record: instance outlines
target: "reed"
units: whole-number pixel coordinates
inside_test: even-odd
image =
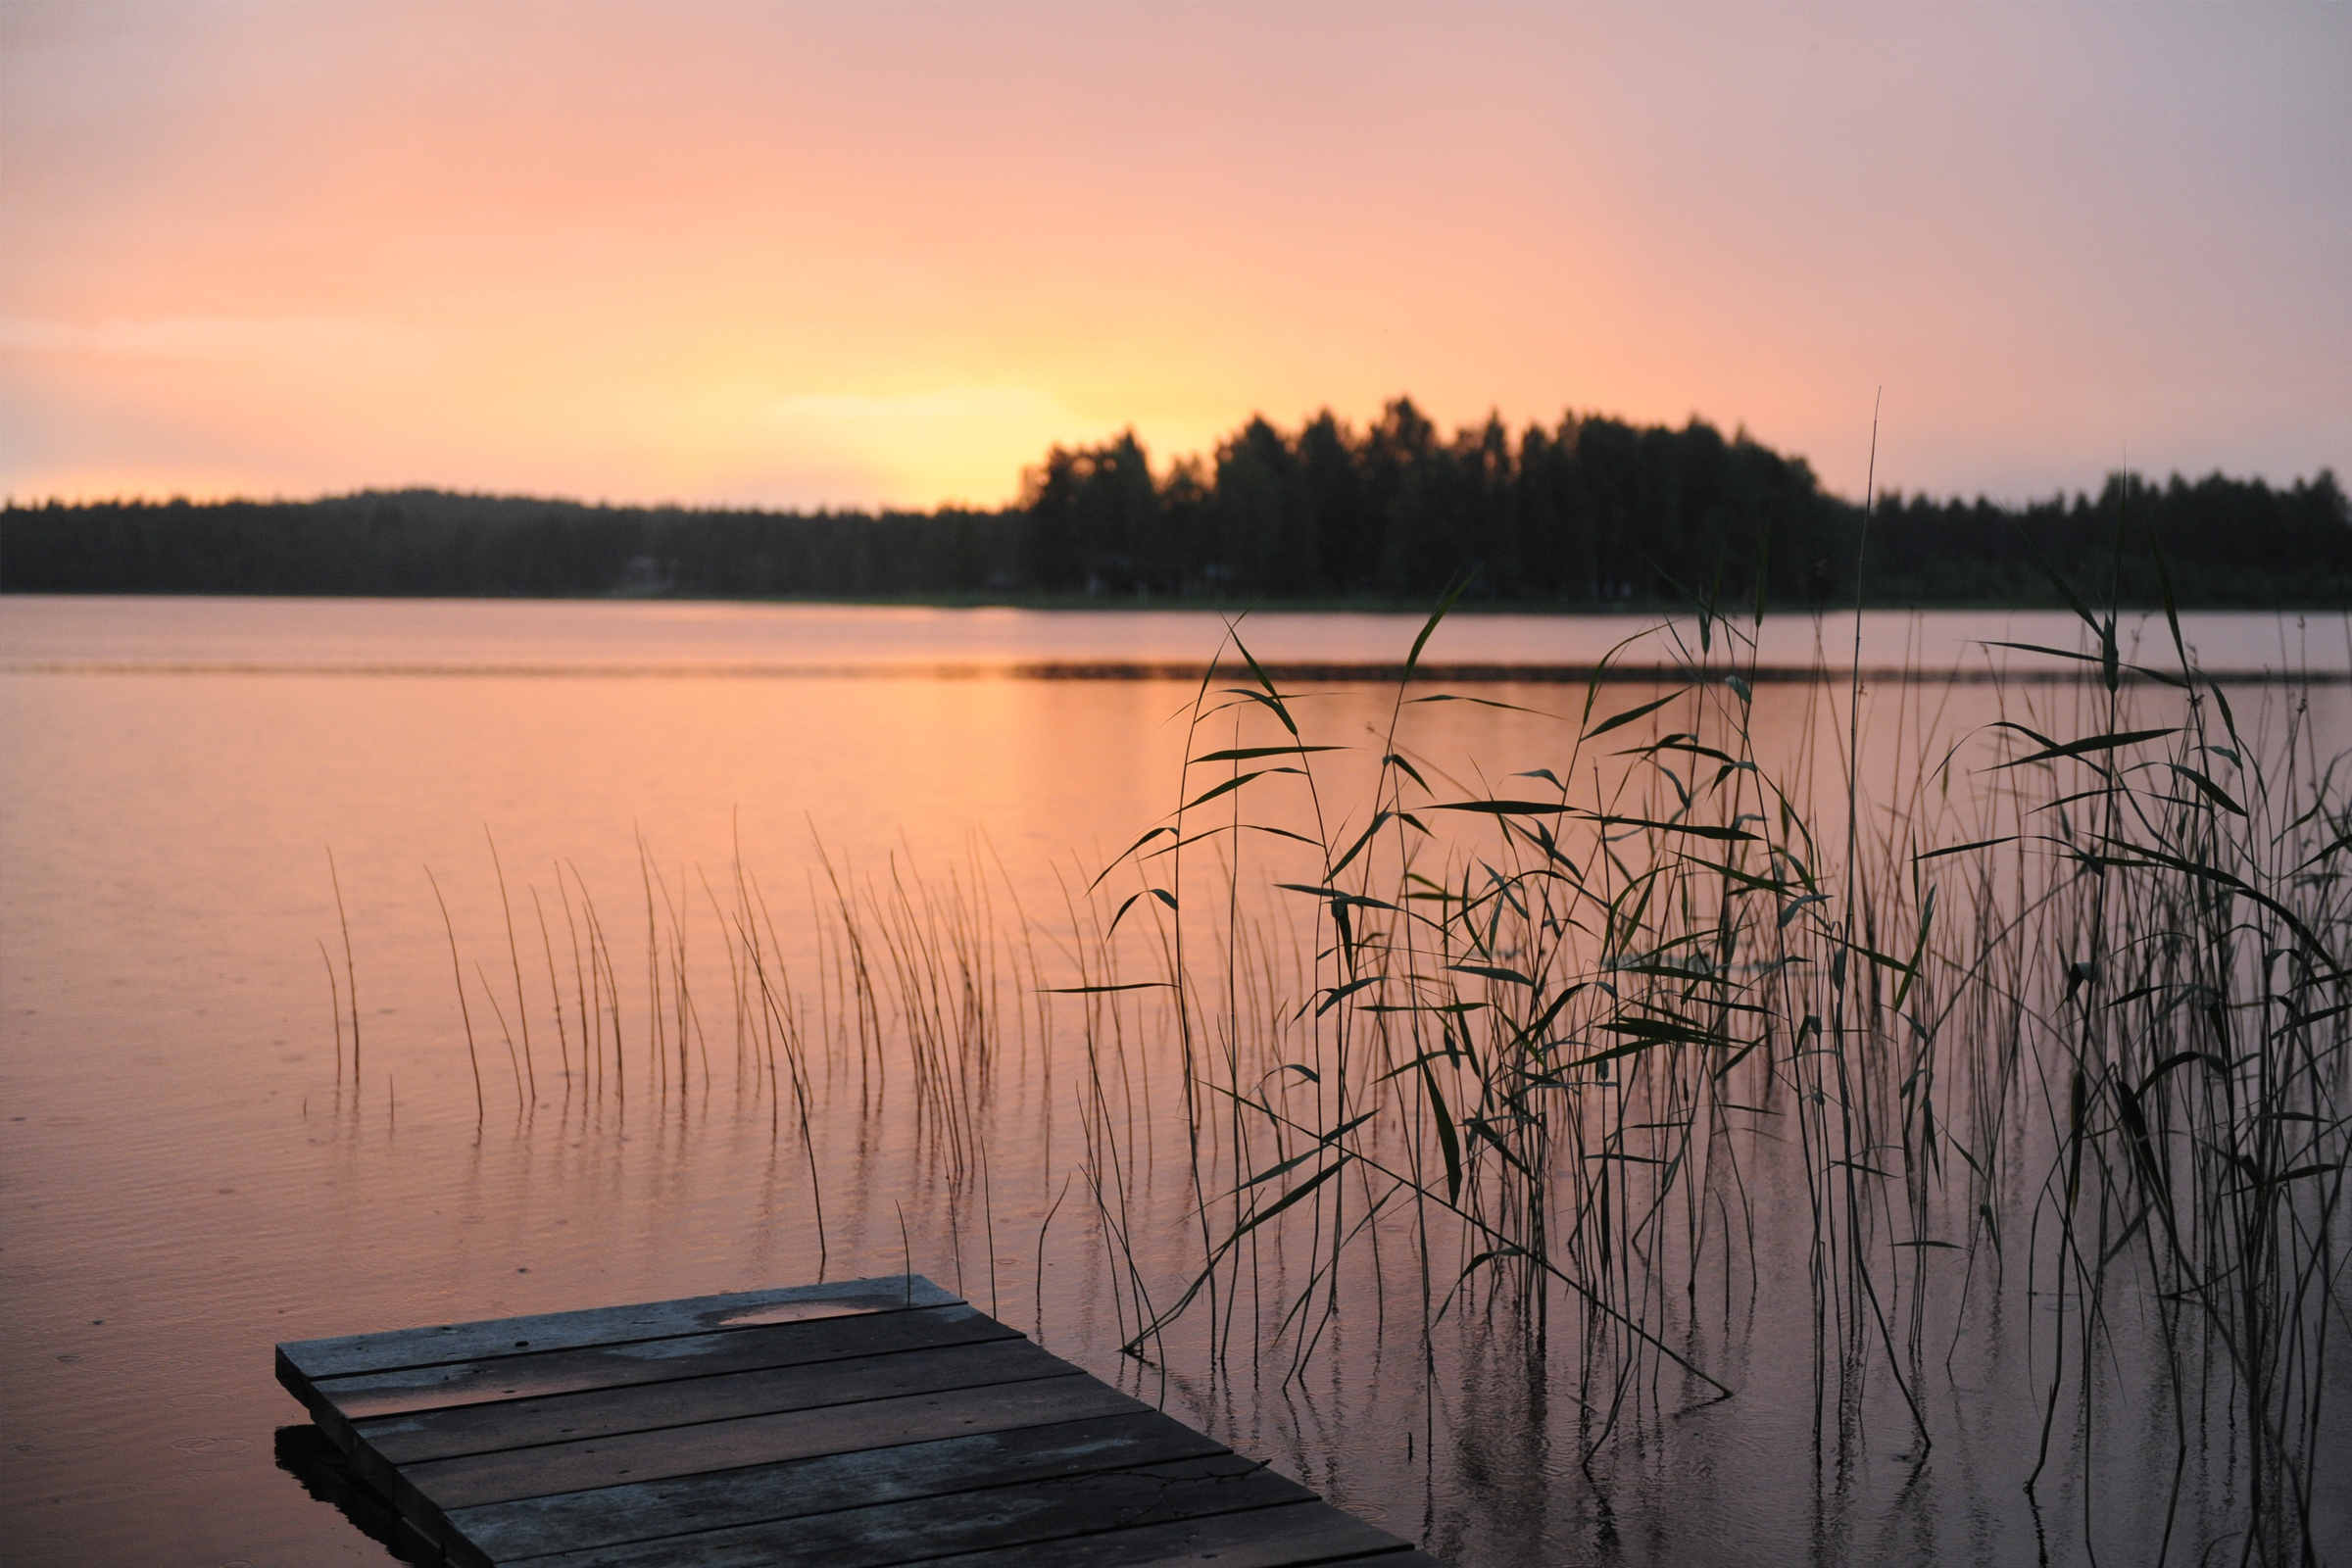
[[[320,940],[318,947],[330,987],[330,1018],[333,1028],[336,1068],[336,1086],[339,1093],[343,1082],[344,1068],[341,993],[325,944]]]
[[[330,845],[326,850],[339,923],[346,953],[346,990],[351,1010],[352,1061],[355,1095],[358,1091],[360,1073],[360,1019],[356,992],[356,959],[353,953],[348,916],[345,910],[332,850]],[[341,1057],[338,1050],[338,1071]]]
[[[514,1034],[507,1022],[504,1010],[478,961],[475,965],[478,981],[498,1022],[508,1051],[517,1103],[517,1119],[522,1118],[536,1103],[535,1099],[526,1099],[524,1066],[522,1058],[517,1055]]]
[[[468,1058],[477,1104],[477,1129],[486,1115],[486,1105],[479,1073],[478,1054],[470,1024],[470,1013],[466,1004],[463,971],[454,931],[454,925],[437,880],[427,865],[425,870],[443,917],[450,949]]]
[[[1692,618],[1622,644],[1564,712],[1512,719],[1555,738],[1499,781],[1421,750],[1415,724],[1433,703],[1509,705],[1427,688],[1413,673],[1450,600],[1426,622],[1376,723],[1321,734],[1322,698],[1270,680],[1237,625],[1219,655],[1242,674],[1193,691],[1171,811],[1120,855],[1064,880],[1058,918],[1034,916],[992,849],[933,876],[903,850],[866,874],[818,842],[805,905],[775,908],[743,858],[699,880],[725,958],[736,1098],[801,1155],[821,1268],[842,1192],[818,1154],[829,1130],[903,1126],[938,1192],[960,1272],[965,1225],[981,1226],[993,1304],[1004,1170],[991,1143],[1010,1084],[1034,1087],[1047,1112],[1019,1190],[1036,1232],[1032,1311],[1045,1334],[1048,1232],[1083,1216],[1126,1356],[1221,1385],[1303,1379],[1348,1321],[1421,1367],[1423,1444],[1434,1438],[1449,1335],[1519,1359],[1531,1390],[1571,1400],[1586,1471],[1672,1434],[1676,1415],[1740,1394],[1728,1356],[1788,1245],[1799,1249],[1817,1464],[1834,1476],[1859,1451],[1872,1402],[1899,1412],[1918,1459],[1943,1431],[1955,1359],[2022,1286],[2033,1348],[2038,1461],[2015,1478],[2036,1500],[2061,1463],[2090,1542],[2093,1464],[2121,1408],[2169,1425],[2173,1455],[2159,1557],[2236,1541],[2246,1561],[2313,1561],[2328,1386],[2342,1377],[2352,985],[2352,802],[2292,691],[2249,733],[2168,615],[2169,661],[2125,659],[2116,616],[2061,585],[2084,625],[2076,685],[2000,687],[1990,727],[1953,734],[1940,670],[1868,694],[1853,668],[1815,670],[1786,755],[1767,747],[1755,712],[1762,608],[1696,597]],[[639,1093],[684,1127],[714,1087],[681,901],[641,838],[646,1051],[623,1049],[624,979],[578,868],[555,867],[573,957],[582,1110]],[[1681,677],[1633,689],[1608,674],[1629,646]],[[564,1003],[537,888],[559,1039]]]
[[[551,1005],[558,1029],[561,1066],[567,1093],[570,1080],[570,1064],[567,1033],[564,1024],[562,990],[557,974],[550,931],[543,903],[534,885],[530,890],[535,913],[542,933],[543,947],[550,986]]]
[[[1538,1368],[1563,1309],[1579,1334],[1587,1463],[1665,1375],[1697,1400],[1732,1393],[1695,1352],[1702,1276],[1721,1284],[1716,1323],[1729,1330],[1741,1237],[1755,1290],[1750,1168],[1793,1146],[1809,1217],[1817,1441],[1843,1452],[1872,1381],[1892,1385],[1926,1452],[1929,1311],[1957,1295],[1956,1342],[1978,1273],[2021,1250],[2048,1315],[2042,1453],[2069,1399],[2083,1455],[2097,1445],[2094,1365],[2116,1362],[2115,1313],[2153,1312],[2163,1345],[2149,1396],[2172,1406],[2177,1462],[2168,1510],[2211,1435],[2200,1400],[2230,1400],[2247,1467],[2239,1521],[2250,1560],[2306,1561],[2314,1549],[2312,1501],[2344,1251],[2349,911],[2341,893],[2352,812],[2296,702],[2267,744],[2240,732],[2224,688],[2197,669],[2168,607],[2174,668],[2126,664],[2112,608],[2097,613],[2066,587],[2092,640],[2075,735],[2030,710],[1978,739],[2000,747],[1979,787],[1946,793],[1968,739],[1945,743],[1905,692],[1892,718],[1919,743],[1885,801],[1862,787],[1863,693],[1849,680],[1834,794],[1759,760],[1752,723],[1754,633],[1701,604],[1683,686],[1610,712],[1597,675],[1551,763],[1476,793],[1432,776],[1391,721],[1368,798],[1341,812],[1316,775],[1330,751],[1235,636],[1250,683],[1200,696],[1180,808],[1123,857],[1139,884],[1115,908],[1162,922],[1167,1048],[1233,1111],[1220,1148],[1191,1127],[1197,1214],[1218,1218],[1200,1268],[1153,1303],[1146,1269],[1131,1263],[1129,1353],[1159,1353],[1180,1318],[1205,1312],[1212,1354],[1235,1342],[1216,1305],[1258,1294],[1261,1249],[1275,1237],[1291,1284],[1259,1335],[1284,1342],[1297,1376],[1354,1289],[1378,1295],[1395,1270],[1345,1265],[1386,1238],[1415,1257],[1423,1352],[1448,1311],[1503,1311]],[[1243,1005],[1238,842],[1249,828],[1282,839],[1294,870],[1263,874],[1311,912],[1313,959],[1286,1015]],[[1100,1115],[1088,1166],[1106,1237],[1124,1249],[1135,1228],[1117,1175],[1144,1156],[1114,1116]],[[1186,851],[1221,841],[1209,913],[1182,883]],[[1237,1043],[1200,1078],[1190,1041],[1204,1024]],[[2008,1213],[2009,1173],[2037,1163],[2029,1214]],[[1291,801],[1247,819],[1230,803],[1287,783]],[[1842,816],[1843,846],[1812,827],[1826,806]],[[1260,733],[1205,732],[1238,711]]]
[[[530,1047],[528,1017],[517,944],[514,932],[512,904],[508,897],[503,865],[498,857],[494,839],[485,823],[484,835],[493,862],[509,943],[516,1005],[517,1022],[521,1031],[521,1059],[524,1074],[528,1076],[530,1103],[537,1103],[536,1072]],[[488,995],[488,982],[483,976],[484,990]],[[504,1029],[503,1009],[498,1009]],[[514,1043],[509,1041],[511,1054]]]

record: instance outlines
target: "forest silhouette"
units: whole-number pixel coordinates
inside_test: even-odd
[[[39,503],[0,511],[0,588],[10,592],[558,597],[666,593],[694,597],[1123,603],[1420,604],[1466,575],[1470,600],[1532,609],[1589,610],[1692,600],[1808,606],[1855,601],[1886,605],[2056,604],[2050,571],[2141,605],[2158,601],[2160,557],[2183,605],[2291,608],[2352,605],[2352,508],[2330,469],[2278,488],[2258,478],[2108,475],[2098,490],[2018,505],[1881,493],[1865,517],[1863,506],[1824,491],[1806,462],[1694,418],[1678,429],[1577,415],[1513,433],[1495,416],[1446,436],[1407,398],[1359,430],[1325,411],[1290,432],[1254,416],[1213,450],[1155,469],[1133,431],[1095,446],[1056,447],[1026,472],[1019,503],[1000,510],[798,512],[609,505],[410,489],[299,501]]]

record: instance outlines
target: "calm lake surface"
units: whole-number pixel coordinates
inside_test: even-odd
[[[1037,989],[1097,983],[1068,914],[1093,877],[1179,802],[1195,681],[1021,678],[1027,664],[1202,662],[1223,635],[1215,615],[654,604],[59,599],[0,597],[0,1494],[11,1559],[209,1565],[384,1561],[385,1551],[275,1463],[274,1432],[302,1414],[270,1377],[275,1341],[872,1274],[923,1271],[1101,1375],[1459,1564],[1947,1561],[2146,1561],[2174,1456],[2172,1428],[2134,1402],[2082,1458],[2059,1418],[2060,1470],[2032,1504],[2022,1490],[2041,1433],[2034,1314],[2023,1281],[1981,1303],[1922,1383],[1929,1455],[1887,1378],[1857,1400],[1850,1442],[1819,1442],[1803,1249],[1770,1227],[1803,1201],[1759,1165],[1752,1309],[1688,1348],[1737,1393],[1713,1403],[1675,1395],[1588,1459],[1568,1335],[1542,1377],[1467,1309],[1426,1349],[1374,1280],[1344,1308],[1300,1375],[1180,1326],[1152,1358],[1122,1357],[1129,1260],[1163,1301],[1199,1267],[1177,1067],[1139,1026],[1120,1102],[1128,1252],[1109,1247],[1083,1168],[1105,1157],[1083,1101],[1085,998],[1039,1004]],[[807,1069],[807,1126],[746,1034],[732,934],[752,883],[809,1019],[840,1018],[837,879],[880,945],[895,908],[979,942],[1001,1027],[981,1063],[960,1065],[952,1149],[886,986],[872,1041],[819,1042]],[[1997,759],[1984,727],[2004,717],[2062,735],[2097,706],[2083,684],[1877,678],[1864,697],[1862,773],[1889,783],[1954,745],[1948,789],[1963,796]],[[2299,725],[2319,758],[2352,749],[2352,629],[2344,616],[2186,615],[2182,630],[2208,669],[2245,678],[2302,668],[2321,682],[2228,686],[2248,735]],[[1565,756],[1586,688],[1527,681],[1459,688],[1476,699],[1407,710],[1411,755],[1472,796]],[[2084,645],[2069,615],[1872,613],[1861,656],[1870,668],[2058,670],[2064,662],[1983,644]],[[1448,663],[1590,664],[1644,621],[1466,614],[1439,628],[1424,659]],[[1399,662],[1416,617],[1267,615],[1243,630],[1266,662]],[[1756,685],[1756,749],[1800,777],[1836,776],[1844,687]],[[1379,755],[1395,692],[1337,683],[1298,709],[1334,744],[1327,788],[1343,802]],[[1767,620],[1763,662],[1845,664],[1852,618]],[[579,1009],[575,958],[592,906],[611,953],[618,1051]],[[2225,1481],[2183,1509],[2181,1537],[2235,1561]],[[2352,1553],[2352,1465],[2314,1503],[2334,1561]],[[2350,1326],[2317,1352],[2338,1437],[2352,1384]],[[2124,658],[2173,659],[2163,618],[2125,617]],[[618,1083],[590,1078],[580,1034],[592,1023]],[[1655,683],[1609,690],[1608,711],[1646,701]]]

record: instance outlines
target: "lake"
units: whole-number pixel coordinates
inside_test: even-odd
[[[2003,767],[2048,743],[2180,726],[2180,694],[2152,680],[2106,688],[2081,622],[2063,613],[1866,614],[1859,715],[1845,684],[1767,676],[1854,658],[1854,617],[1767,617],[1751,665],[1724,662],[1746,618],[1707,628],[1704,683],[1671,673],[1702,641],[1688,619],[1627,651],[1633,681],[1549,680],[1650,625],[1631,618],[1460,614],[1430,638],[1433,666],[1522,666],[1522,679],[1430,686],[1279,679],[1284,709],[1174,672],[1217,655],[1225,625],[1210,614],[678,604],[14,598],[0,598],[0,1128],[7,1537],[24,1559],[216,1565],[382,1561],[384,1549],[277,1464],[274,1434],[300,1414],[270,1375],[275,1341],[897,1271],[912,1265],[1102,1376],[1464,1567],[1582,1561],[1722,1562],[2205,1560],[2308,1533],[2323,1560],[2352,1552],[2352,1474],[2322,1463],[2280,1524],[2273,1452],[2235,1433],[2230,1346],[2141,1287],[2218,1247],[2254,1191],[2310,1267],[2273,1302],[2287,1456],[2350,1438],[2341,1140],[2223,1189],[2177,1253],[2151,1252],[2173,1210],[2126,1201],[2142,1150],[2193,1149],[2203,1123],[2133,1132],[2141,1103],[2203,1072],[2233,1106],[2240,1062],[2217,1046],[2075,1082],[2114,1124],[2075,1111],[2038,1026],[2126,987],[2024,939],[1975,975],[1923,958],[1949,932],[2034,920],[2147,871],[2124,815],[2094,829],[2115,866],[2034,901],[2097,803],[2041,808],[2136,741]],[[1438,808],[1561,788],[1591,806],[1556,857],[1623,891],[1708,862],[1758,908],[1738,940],[1793,942],[1845,900],[1836,852],[1723,870],[1753,840],[1799,843],[1765,795],[1700,828],[1695,798],[1772,778],[1795,816],[1846,833],[1848,734],[1859,748],[1854,833],[1872,846],[1870,938],[1742,968],[1742,985],[1871,985],[1872,1031],[1797,1004],[1754,1053],[1679,1078],[1601,1052],[1682,1040],[1627,1020],[1660,988],[1728,983],[1668,944],[1620,948],[1578,983],[1576,1070],[1522,1075],[1565,1109],[1470,1108],[1483,1034],[1616,927],[1527,908],[1547,852],[1495,811],[1431,812],[1412,852],[1374,836],[1351,868],[1434,901],[1335,902],[1328,861],[1404,796],[1396,755]],[[2196,721],[2276,762],[2262,800],[2201,751],[2127,775],[2159,796],[2324,848],[2329,819],[2283,811],[2352,741],[2352,617],[2197,614],[2182,639],[2208,672]],[[2345,1086],[2343,1017],[2318,1018],[2332,984],[2287,934],[2200,980],[2234,998],[2215,1028],[2289,1030],[2311,1060],[2264,1125],[2323,1128]],[[1241,626],[1267,665],[1401,664],[1417,617],[1277,614]],[[1451,1003],[1356,985],[1366,932],[1499,930],[1507,912],[1521,945],[1431,949]],[[2119,956],[2161,949],[2221,883],[2085,906]],[[2330,861],[2277,864],[2278,897],[2343,956]],[[1296,764],[1193,808],[1182,867],[1122,853],[1220,779]],[[1821,1115],[1825,1038],[1852,1026],[1861,1085],[1845,1100],[1878,1133]],[[2179,670],[2163,616],[2124,616],[2120,660]],[[1577,748],[1596,723],[1664,697],[1667,703]]]

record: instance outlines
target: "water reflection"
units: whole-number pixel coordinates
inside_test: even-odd
[[[1149,898],[1101,951],[1071,927],[1086,882],[1177,801],[1189,685],[1178,683],[1,674],[11,751],[0,771],[8,1166],[23,1192],[3,1263],[23,1342],[1,1416],[24,1459],[4,1485],[28,1547],[162,1561],[349,1557],[352,1532],[260,1464],[260,1443],[289,1411],[264,1372],[273,1340],[917,1267],[1095,1370],[1464,1563],[1544,1562],[1584,1553],[1707,1561],[1904,1556],[2081,1560],[2085,1517],[2117,1551],[2152,1553],[2146,1481],[2175,1462],[2161,1404],[2101,1406],[2093,1455],[2025,1498],[2042,1409],[2031,1325],[2053,1312],[2021,1268],[1974,1301],[1965,1339],[1924,1356],[1929,1450],[1881,1356],[1853,1376],[1817,1358],[1807,1247],[1771,1245],[1772,1220],[1808,1211],[1803,1171],[1763,1152],[1740,1173],[1769,1234],[1754,1253],[1714,1248],[1674,1318],[1677,1351],[1740,1391],[1722,1401],[1664,1362],[1614,1410],[1567,1319],[1532,1361],[1502,1300],[1477,1292],[1428,1347],[1382,1324],[1418,1321],[1418,1269],[1365,1259],[1299,1378],[1276,1328],[1314,1260],[1272,1231],[1218,1342],[1193,1313],[1143,1360],[1121,1355],[1145,1290],[1155,1307],[1187,1279],[1201,1248],[1185,1144],[1186,1077],[1141,998],[1044,993],[1152,977]],[[1873,692],[1862,737],[1873,805],[1942,796],[1923,759],[2001,718],[2071,736],[2097,720],[2095,693],[1934,686]],[[1582,692],[1494,686],[1474,694],[1533,712],[1442,703],[1410,714],[1416,764],[1468,795],[1567,754]],[[1755,689],[1757,753],[1792,786],[1838,776],[1838,694],[1809,686]],[[1360,749],[1317,758],[1334,812],[1367,800],[1391,698],[1349,687],[1299,705],[1316,731]],[[1297,1008],[1317,949],[1252,902],[1262,938],[1237,982],[1257,1013]],[[2180,1540],[2217,1540],[2242,1492],[2228,1443],[2199,1453]],[[203,1454],[207,1541],[184,1536],[185,1498],[142,1492],[189,1435],[256,1445]],[[147,1436],[156,1396],[219,1396],[203,1431]],[[2315,756],[2352,740],[2342,688],[2309,693]],[[2241,725],[2279,733],[2289,710],[2252,687],[2231,692]],[[2118,1365],[2167,1329],[2114,1303]],[[1996,757],[1980,738],[1950,770],[1960,806]],[[2046,1106],[2010,1100],[2019,1148],[2044,1148]],[[2044,1171],[2023,1159],[2000,1178],[2026,1213]],[[464,985],[485,1088],[477,1102],[460,1021]],[[2061,1454],[2080,1448],[2086,1406],[2055,1415]],[[344,955],[325,847],[332,845],[353,937]],[[93,647],[151,635],[103,625],[80,632]],[[2330,1491],[2319,1518],[2342,1541],[2344,1497]],[[2320,1367],[2342,1410],[2341,1349]],[[1127,1215],[1128,1251],[1102,1216]]]
[[[273,1453],[277,1468],[296,1479],[310,1497],[331,1506],[367,1539],[379,1544],[393,1560],[422,1568],[434,1568],[445,1560],[437,1545],[415,1531],[401,1516],[396,1508],[362,1478],[332,1442],[313,1424],[278,1427],[274,1433]]]

